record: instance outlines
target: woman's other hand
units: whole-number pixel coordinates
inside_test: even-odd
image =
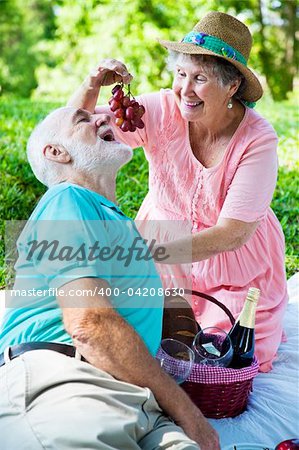
[[[124,84],[128,84],[132,81],[133,77],[128,71],[125,65],[121,62],[117,60],[113,59],[103,59],[99,64],[90,74],[92,80],[92,84],[99,86],[97,87],[104,86],[108,86],[114,84],[118,82],[123,82]]]

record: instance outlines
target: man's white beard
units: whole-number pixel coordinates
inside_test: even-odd
[[[111,142],[102,140],[93,145],[84,144],[78,141],[74,142],[72,141],[67,143],[66,146],[73,160],[73,168],[84,173],[97,173],[100,175],[110,174],[114,175],[121,167],[131,160],[133,153],[131,148],[125,144],[121,143]]]

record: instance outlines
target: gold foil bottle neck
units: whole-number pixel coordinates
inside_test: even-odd
[[[247,300],[257,303],[259,299],[260,295],[260,289],[252,287],[250,287],[248,291],[248,293],[246,299]]]
[[[239,317],[239,322],[241,326],[243,326],[247,328],[251,328],[253,329],[255,325],[255,314],[257,303],[259,299],[260,294],[260,290],[256,288],[253,287],[249,288],[248,293],[246,297],[244,305]]]

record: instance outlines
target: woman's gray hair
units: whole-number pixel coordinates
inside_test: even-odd
[[[234,94],[233,98],[240,100],[242,100],[243,94],[246,86],[246,82],[245,78],[237,68],[229,62],[224,59],[211,55],[191,55],[169,50],[169,54],[167,60],[167,67],[169,70],[174,71],[178,59],[180,55],[191,58],[194,61],[203,67],[206,72],[211,74],[215,76],[221,86],[225,86],[232,82],[236,80],[241,80],[241,82],[238,91]]]

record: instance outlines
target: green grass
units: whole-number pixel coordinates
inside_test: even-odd
[[[4,221],[13,219],[20,220],[27,219],[40,197],[45,191],[45,187],[36,180],[27,162],[25,153],[26,143],[31,131],[37,122],[43,118],[48,112],[60,105],[51,103],[31,101],[22,99],[2,98],[0,104],[0,171],[1,175],[0,196],[0,286],[4,286],[5,269],[4,264]],[[297,132],[298,118],[298,112],[295,100],[276,103],[266,98],[258,104],[257,110],[272,123],[280,138],[279,149],[280,168],[277,186],[272,204],[274,210],[282,225],[286,239],[286,265],[288,277],[296,272],[299,268],[297,223],[299,202],[298,195],[298,180],[299,164],[296,155],[298,148]],[[129,216],[134,218],[147,191],[148,178],[147,165],[142,149],[135,150],[133,160],[119,173],[117,187],[117,197],[123,211]]]
[[[299,236],[298,229],[299,207],[299,188],[298,181],[299,171],[298,148],[298,127],[299,123],[298,112],[298,95],[294,92],[291,100],[276,103],[266,97],[258,103],[257,110],[274,126],[279,138],[279,145],[278,149],[279,163],[278,181],[271,206],[278,218],[283,228],[286,242],[286,255],[285,259],[287,274],[288,278],[299,270]]]

